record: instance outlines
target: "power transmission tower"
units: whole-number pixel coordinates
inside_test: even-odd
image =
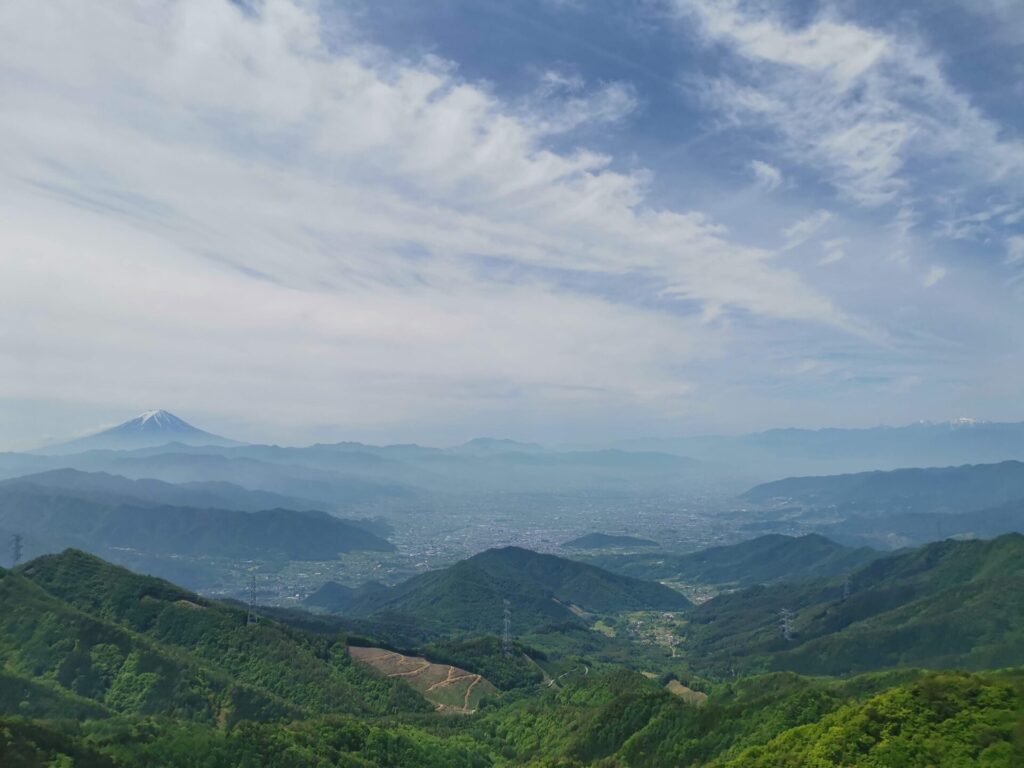
[[[792,622],[793,614],[791,610],[787,608],[783,608],[780,612],[780,624],[783,636],[788,641],[792,639]]]
[[[510,601],[506,599],[503,601],[504,609],[503,629],[502,642],[502,651],[504,656],[509,657],[513,655],[512,639],[511,634],[511,612]]]
[[[256,600],[256,578],[254,574],[251,578],[249,588],[249,600],[247,620],[247,626],[253,626],[258,624],[258,618]]]
[[[851,593],[852,585],[852,581],[851,576],[847,574],[844,581],[843,588],[843,596],[842,598],[844,602],[849,599]]]
[[[14,534],[11,539],[12,555],[12,567],[17,565],[21,560],[23,552],[23,537],[19,534]]]

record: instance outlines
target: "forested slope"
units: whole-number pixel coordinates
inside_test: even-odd
[[[846,584],[844,578],[770,587],[756,587],[716,597],[692,611],[688,645],[696,664],[707,671],[788,669],[809,674],[846,674],[897,666],[985,669],[1024,663],[1024,535],[1009,534],[990,541],[944,541],[874,561],[853,573]],[[784,608],[793,611],[791,638],[782,637],[779,614]]]

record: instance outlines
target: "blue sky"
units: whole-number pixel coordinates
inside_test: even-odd
[[[0,160],[0,447],[15,449],[83,432],[158,407],[241,439],[299,442],[346,439],[453,442],[484,433],[546,441],[593,442],[636,436],[746,431],[776,426],[869,425],[964,417],[1022,420],[1024,255],[1024,5],[1011,1],[762,3],[693,0],[480,2],[125,1],[90,10],[79,3],[14,0],[0,9],[0,138],[9,149]]]

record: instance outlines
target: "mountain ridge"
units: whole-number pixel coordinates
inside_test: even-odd
[[[832,507],[851,512],[930,512],[941,511],[962,512],[994,506],[1024,498],[1024,462],[1012,459],[995,463],[968,464],[944,467],[902,468],[894,470],[793,477],[761,484],[750,489],[740,496],[746,501],[765,503],[777,500],[813,506]]]
[[[646,579],[672,580],[719,586],[745,586],[828,577],[847,572],[884,554],[866,547],[853,548],[845,546],[819,534],[814,533],[796,537],[779,534],[767,534],[734,544],[718,546],[680,555],[656,552],[630,555],[595,555],[586,560],[614,572]]]

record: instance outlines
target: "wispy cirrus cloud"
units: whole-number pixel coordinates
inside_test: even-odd
[[[907,165],[922,160],[941,166],[977,183],[1011,182],[1024,171],[1024,144],[1004,136],[999,125],[983,114],[944,77],[940,59],[907,34],[898,35],[861,25],[827,10],[806,24],[792,24],[762,5],[734,1],[676,0],[678,12],[694,20],[705,43],[727,47],[741,65],[737,72],[707,79],[703,87],[706,98],[736,122],[760,121],[776,130],[790,159],[816,168],[844,196],[860,205],[875,206],[918,195]]]
[[[945,267],[932,265],[928,270],[923,279],[922,283],[926,288],[930,288],[946,277],[947,271]]]
[[[755,180],[756,185],[762,189],[767,191],[771,191],[779,187],[783,182],[783,175],[780,169],[766,162],[754,159],[750,162],[749,166]]]
[[[432,56],[411,62],[375,47],[351,29],[331,29],[330,42],[316,10],[291,0],[271,0],[245,9],[226,0],[123,3],[97,10],[75,2],[39,3],[15,0],[0,9],[0,84],[6,99],[0,122],[0,209],[12,223],[0,235],[0,316],[10,341],[0,362],[3,398],[36,397],[142,407],[175,404],[237,416],[258,409],[267,421],[363,424],[470,420],[485,412],[544,414],[557,406],[562,418],[584,420],[611,407],[654,415],[673,409],[693,390],[685,365],[723,354],[737,324],[798,323],[844,335],[858,325],[765,249],[733,242],[726,230],[701,212],[660,207],[648,198],[649,171],[615,171],[615,157],[581,148],[556,152],[545,141],[582,125],[621,120],[637,106],[631,86],[612,82],[590,91],[562,83],[534,107],[505,103],[485,85],[462,79],[450,63]],[[643,287],[631,294],[604,287],[625,282]]]
[[[819,209],[783,230],[785,241],[784,248],[788,250],[798,247],[813,237],[833,220],[833,215],[830,211]]]

